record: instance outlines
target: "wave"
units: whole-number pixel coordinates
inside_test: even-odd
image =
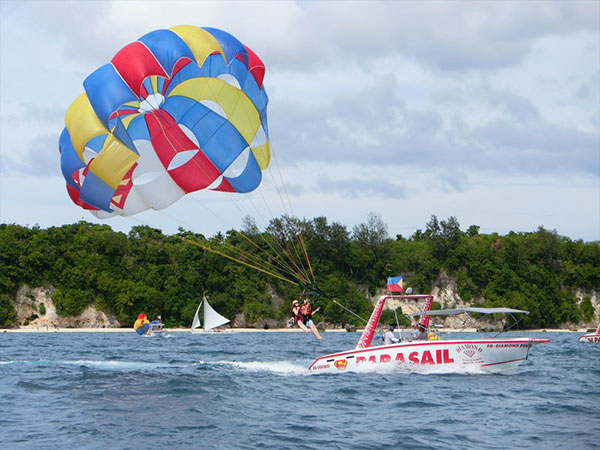
[[[149,370],[161,368],[173,368],[188,367],[192,364],[153,363],[151,362],[129,361],[101,360],[33,360],[31,361],[23,360],[13,361],[0,361],[0,365],[8,365],[13,364],[45,366],[74,366],[116,371],[123,370]]]
[[[236,369],[240,369],[251,372],[260,372],[265,371],[283,375],[307,375],[309,374],[307,366],[287,361],[251,361],[247,362],[235,361],[199,361],[195,364],[210,365],[223,365],[232,367]]]

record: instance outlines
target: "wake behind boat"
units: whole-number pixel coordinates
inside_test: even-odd
[[[199,313],[202,306],[204,306],[203,314],[203,318],[204,324],[203,331],[209,331],[226,324],[230,322],[230,320],[221,315],[212,308],[208,302],[205,296],[204,296],[202,301],[199,305],[196,311],[193,321],[191,329],[191,333],[197,333],[201,331],[197,329],[202,326],[199,317]]]
[[[412,314],[422,316],[420,325],[428,325],[429,316],[467,314],[471,312],[483,314],[503,313],[507,314],[524,313],[529,312],[505,308],[463,308],[459,309],[430,311],[433,296],[415,295],[385,295],[380,298],[355,349],[319,357],[309,367],[310,373],[333,373],[368,370],[377,367],[387,367],[418,372],[463,372],[467,371],[493,373],[511,371],[529,357],[530,350],[534,344],[547,343],[549,339],[511,338],[443,339],[430,333],[430,340],[416,340],[381,346],[372,346],[373,337],[384,305],[387,299],[409,299],[428,298],[428,306],[424,312]]]

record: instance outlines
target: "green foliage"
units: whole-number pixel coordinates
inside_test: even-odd
[[[319,217],[307,221],[284,216],[271,222],[266,233],[261,233],[250,218],[245,218],[242,233],[232,230],[208,238],[180,228],[176,236],[165,236],[160,230],[146,226],[135,226],[126,234],[112,231],[109,226],[83,222],[45,229],[0,223],[0,326],[11,326],[17,319],[11,302],[21,284],[54,286],[53,300],[61,316],[77,315],[91,304],[113,315],[124,325],[130,325],[141,310],[152,317],[161,314],[169,327],[189,325],[205,291],[213,306],[222,314],[232,319],[242,311],[250,324],[264,317],[285,320],[290,314],[291,300],[297,298],[303,287],[292,285],[193,245],[188,241],[197,241],[206,245],[227,246],[248,262],[278,263],[281,254],[294,255],[306,289],[313,289],[313,275],[319,295],[313,299],[313,308],[322,307],[315,320],[339,324],[365,325],[360,319],[347,312],[340,304],[367,320],[374,307],[368,297],[385,286],[386,277],[401,274],[416,293],[430,293],[442,270],[456,279],[459,294],[464,301],[491,306],[507,306],[530,311],[523,321],[525,326],[534,327],[593,321],[596,313],[588,296],[579,303],[574,293],[600,291],[600,243],[573,241],[541,227],[531,233],[481,234],[478,226],[472,225],[463,233],[455,217],[442,220],[433,215],[423,231],[417,230],[411,238],[388,238],[387,227],[378,215],[370,214],[366,223],[355,226],[351,232],[342,224]],[[300,232],[312,265],[302,262],[304,251],[294,238]],[[382,321],[395,323],[392,310],[383,312]],[[406,320],[399,309],[398,316],[402,326]],[[46,306],[41,304],[38,313],[46,314]],[[285,269],[280,269],[286,277],[294,277]]]
[[[394,315],[394,310],[385,309],[382,313],[380,317],[380,324],[387,326],[391,325],[403,327],[410,327],[410,322],[404,315],[400,306],[396,310],[396,315]],[[397,316],[398,323],[395,321]]]
[[[589,296],[585,296],[579,307],[580,309],[581,319],[585,322],[589,322],[595,319],[595,312]]]
[[[12,304],[9,300],[9,295],[4,293],[0,295],[0,327],[10,327],[15,323],[17,316],[16,312]]]

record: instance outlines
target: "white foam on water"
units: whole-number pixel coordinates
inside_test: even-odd
[[[81,366],[109,370],[148,370],[158,368],[183,367],[180,365],[176,365],[165,363],[135,362],[137,361],[112,361],[90,360],[75,360],[71,361],[55,361],[60,364]]]
[[[220,365],[224,365],[251,372],[261,372],[265,371],[285,375],[308,375],[309,372],[306,366],[286,361],[251,361],[247,362],[235,361],[225,361],[199,361],[195,364]]]

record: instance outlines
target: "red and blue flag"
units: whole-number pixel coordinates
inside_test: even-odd
[[[387,289],[388,291],[393,293],[395,292],[399,293],[403,292],[404,283],[403,280],[402,276],[398,276],[394,277],[388,277],[387,282]]]

